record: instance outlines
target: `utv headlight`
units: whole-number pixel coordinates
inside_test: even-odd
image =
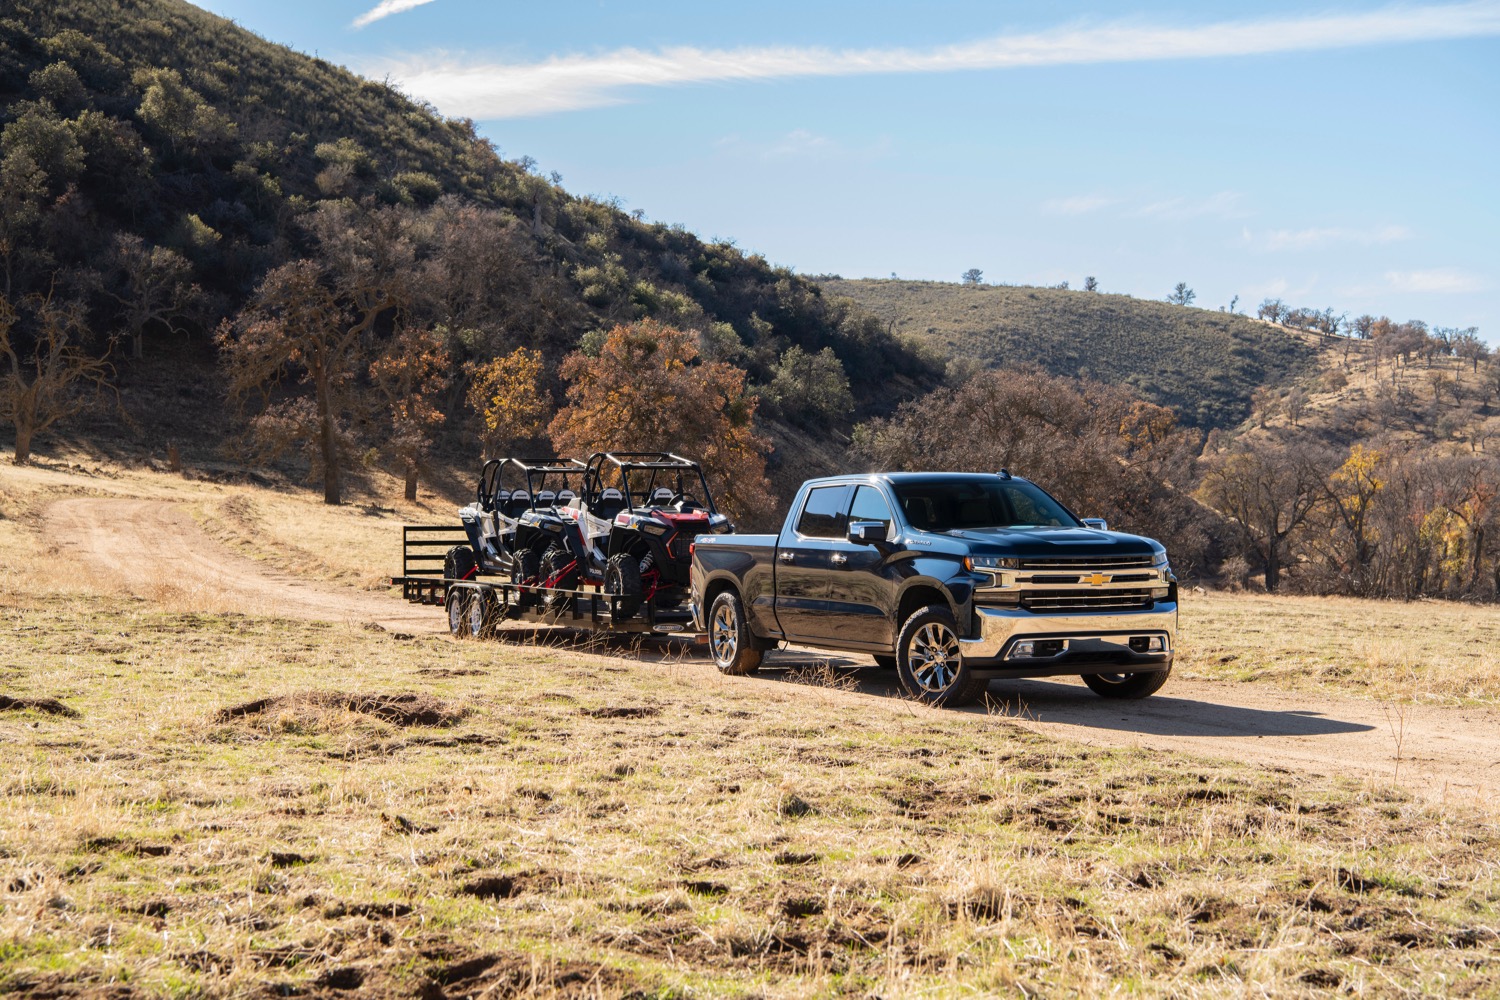
[[[1020,559],[1013,557],[987,556],[965,556],[964,564],[966,569],[973,570],[989,570],[1016,569],[1020,568]]]
[[[642,520],[638,526],[644,531],[658,536],[666,534],[669,529],[666,525],[653,521],[648,521]]]

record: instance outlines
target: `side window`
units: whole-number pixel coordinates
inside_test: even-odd
[[[886,524],[887,532],[891,531],[892,518],[888,504],[879,490],[870,486],[862,485],[857,487],[855,493],[849,516],[849,522],[864,521],[879,521]]]
[[[847,535],[846,523],[843,512],[848,486],[815,487],[810,492],[796,526],[797,533],[804,536],[838,538]]]

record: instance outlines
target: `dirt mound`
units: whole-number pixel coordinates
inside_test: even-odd
[[[461,706],[453,706],[430,695],[415,693],[384,695],[332,692],[306,692],[295,694],[259,699],[220,710],[215,716],[215,721],[222,723],[258,716],[301,715],[339,710],[369,716],[397,726],[450,726],[466,717],[471,710]]]
[[[0,711],[13,710],[17,711],[34,710],[48,714],[74,718],[80,717],[78,712],[54,698],[15,698],[0,694]]]
[[[428,972],[429,982],[421,995],[425,998],[471,997],[479,995],[501,997],[530,996],[571,996],[616,997],[643,993],[636,978],[623,970],[592,962],[551,959],[527,955],[485,955],[470,958],[438,960]]]

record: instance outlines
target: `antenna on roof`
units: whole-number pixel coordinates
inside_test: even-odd
[[[1000,478],[1004,479],[1008,479],[1012,478],[1011,474],[1007,468],[1002,467],[998,474]]]

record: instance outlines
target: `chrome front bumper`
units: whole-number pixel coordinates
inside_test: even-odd
[[[1174,654],[1178,604],[1159,601],[1151,609],[1100,613],[1047,615],[1016,609],[974,606],[976,638],[959,640],[963,658],[979,676],[1018,677],[1104,672],[1126,668],[1128,673],[1169,669]],[[1028,640],[1045,655],[1015,655],[1016,644]],[[1132,638],[1137,646],[1161,646],[1146,652],[1132,648]]]

